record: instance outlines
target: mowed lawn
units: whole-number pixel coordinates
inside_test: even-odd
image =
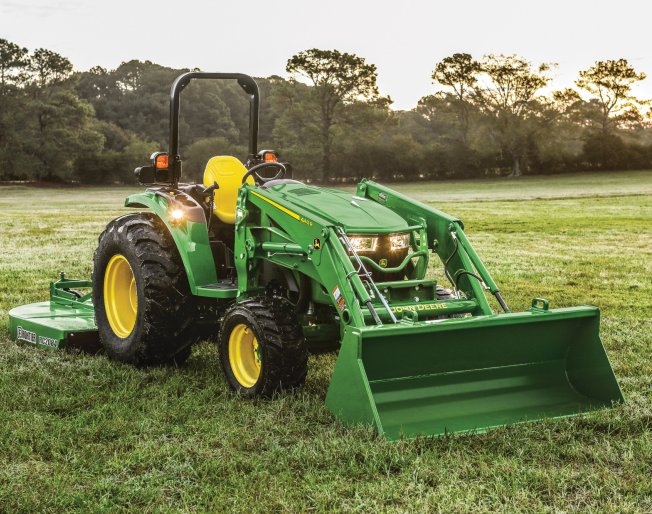
[[[469,236],[514,310],[527,309],[533,296],[547,297],[553,307],[593,304],[602,308],[602,336],[627,404],[573,418],[516,425],[483,433],[388,443],[366,427],[345,427],[330,414],[323,403],[336,355],[311,356],[306,387],[299,393],[283,395],[272,401],[242,401],[229,393],[218,367],[215,346],[207,342],[198,346],[185,367],[138,370],[97,356],[32,349],[9,341],[6,317],[11,306],[47,299],[49,282],[63,269],[72,277],[88,277],[98,234],[109,220],[125,212],[122,198],[137,188],[101,188],[44,189],[14,186],[0,187],[0,512],[230,511],[239,512],[353,511],[443,512],[496,511],[561,512],[585,510],[604,512],[652,512],[652,171],[505,180],[403,184],[395,187],[463,219]]]

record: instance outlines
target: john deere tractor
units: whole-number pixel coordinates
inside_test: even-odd
[[[591,306],[551,309],[546,299],[535,298],[526,312],[510,312],[497,285],[468,240],[460,220],[367,179],[361,181],[354,192],[318,187],[292,179],[290,165],[280,162],[274,151],[257,149],[259,94],[256,82],[248,75],[194,72],[178,76],[171,89],[169,152],[154,153],[150,164],[135,170],[146,191],[126,197],[125,206],[139,211],[112,220],[101,235],[95,255],[92,281],[61,279],[50,285],[50,301],[19,307],[9,313],[13,338],[41,347],[94,346],[99,342],[110,358],[139,366],[187,360],[194,342],[215,336],[226,383],[243,397],[272,396],[276,391],[300,387],[307,375],[308,351],[336,346],[340,350],[325,401],[334,415],[346,423],[370,423],[389,439],[478,430],[516,422],[571,415],[624,400],[599,337],[599,310]],[[178,147],[180,93],[192,80],[235,79],[250,99],[249,154],[244,163],[233,156],[215,156],[207,162],[202,183],[182,183],[182,162]],[[448,280],[446,289],[429,276],[434,265],[440,266]],[[502,312],[494,314],[486,295],[493,295]]]

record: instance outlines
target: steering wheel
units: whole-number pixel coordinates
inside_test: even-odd
[[[279,179],[285,176],[287,169],[283,164],[278,162],[273,161],[271,162],[264,162],[256,165],[250,168],[245,174],[242,179],[242,184],[244,184],[249,177],[254,176],[255,183],[265,183],[269,181]],[[268,178],[261,176],[259,172],[265,168],[274,168],[278,170],[275,176]]]

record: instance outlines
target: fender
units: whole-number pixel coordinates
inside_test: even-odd
[[[206,222],[200,206],[184,208],[185,215],[182,220],[173,222],[169,214],[174,200],[165,193],[150,190],[145,192],[128,196],[125,200],[125,207],[133,207],[148,208],[162,220],[172,237],[178,250],[188,278],[190,289],[193,295],[197,295],[199,287],[217,283],[217,278],[213,256],[210,246]]]

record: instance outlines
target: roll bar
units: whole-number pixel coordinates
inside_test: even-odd
[[[260,98],[258,85],[252,77],[245,74],[235,73],[189,72],[178,76],[172,85],[170,95],[170,123],[169,160],[169,167],[173,184],[177,187],[181,174],[181,159],[179,153],[179,126],[180,94],[192,79],[236,80],[245,92],[249,95],[250,107],[249,132],[249,159],[253,159],[257,152],[257,146],[259,115],[259,102]]]

